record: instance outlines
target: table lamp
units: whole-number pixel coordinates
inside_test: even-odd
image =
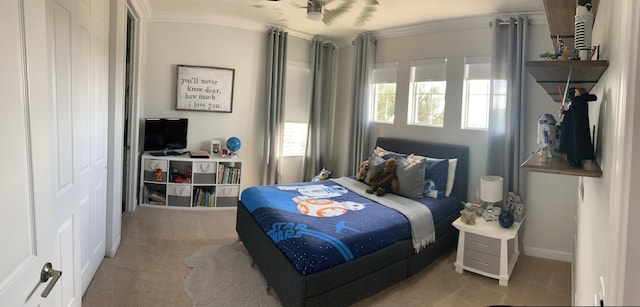
[[[490,221],[495,220],[494,209],[494,205],[495,203],[503,200],[503,178],[498,176],[481,176],[480,193],[480,200],[486,203],[486,205],[483,216],[484,216],[485,220]]]

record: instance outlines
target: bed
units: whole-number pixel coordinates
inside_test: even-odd
[[[459,201],[467,199],[468,181],[468,148],[465,146],[433,143],[384,137],[379,137],[376,142],[376,146],[398,153],[413,154],[435,158],[448,159],[457,158],[451,196],[458,204],[456,208],[446,215],[434,219],[435,241],[417,252],[415,242],[409,237],[395,241],[378,250],[367,253],[354,259],[316,271],[301,271],[300,265],[294,263],[280,247],[274,243],[273,234],[267,235],[268,228],[260,224],[251,213],[255,205],[242,203],[248,201],[244,193],[238,204],[236,230],[240,239],[269,284],[278,296],[283,306],[346,306],[372,295],[397,282],[405,279],[419,271],[456,244],[458,233],[450,224],[459,217]]]

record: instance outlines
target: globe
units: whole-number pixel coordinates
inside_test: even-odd
[[[514,216],[512,211],[510,210],[504,210],[499,216],[499,224],[504,228],[508,228],[512,226],[514,222]]]
[[[227,140],[226,145],[227,149],[231,152],[236,152],[240,149],[241,145],[241,142],[239,138],[235,137],[231,137]]]

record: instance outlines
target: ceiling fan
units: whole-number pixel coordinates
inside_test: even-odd
[[[306,8],[307,12],[307,18],[313,20],[320,20],[329,25],[338,17],[352,9],[357,0],[341,0],[339,5],[332,9],[327,9],[326,6],[335,0],[308,0],[306,6],[302,6],[301,8]],[[372,17],[377,8],[376,7],[380,3],[376,0],[364,0],[366,4],[354,22],[354,25],[361,27]]]

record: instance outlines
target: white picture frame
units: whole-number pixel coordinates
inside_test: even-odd
[[[514,193],[513,192],[509,192],[507,201],[508,209],[512,211],[514,218],[515,222],[522,222],[524,215],[525,206],[521,201],[520,197]]]
[[[524,217],[524,213],[525,205],[521,203],[513,203],[510,208],[514,215],[514,220],[519,223],[522,222],[522,221]]]
[[[211,141],[210,149],[210,153],[212,156],[215,155],[220,155],[222,150],[221,143],[222,143],[221,140],[215,139]]]
[[[234,75],[236,70],[228,68],[197,66],[177,65],[177,82],[176,109],[182,110],[206,111],[232,113]]]

